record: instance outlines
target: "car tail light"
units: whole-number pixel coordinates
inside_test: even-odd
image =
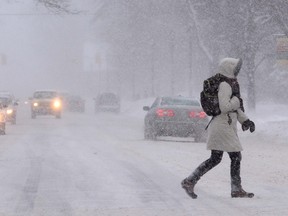
[[[157,116],[160,117],[173,117],[175,114],[173,110],[169,109],[157,109],[156,112]]]
[[[189,113],[189,117],[194,118],[205,118],[206,117],[206,113],[202,111],[200,112],[196,111],[192,111]]]

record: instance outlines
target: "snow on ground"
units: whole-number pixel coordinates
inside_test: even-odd
[[[256,123],[256,131],[253,133],[247,132],[243,132],[238,124],[239,136],[244,149],[242,153],[242,181],[244,189],[255,193],[255,198],[251,200],[231,200],[229,197],[230,190],[229,167],[230,160],[227,154],[223,158],[222,163],[206,174],[198,183],[196,187],[196,192],[199,196],[198,200],[191,200],[194,212],[204,215],[232,215],[225,205],[233,206],[233,215],[288,215],[288,209],[286,202],[288,195],[288,168],[287,164],[288,160],[287,154],[288,146],[287,139],[288,120],[287,105],[282,105],[263,102],[257,105],[256,111],[252,113],[247,112],[248,117]],[[206,150],[206,143],[183,142],[183,140],[175,138],[180,142],[176,142],[174,137],[167,143],[167,139],[158,141],[157,145],[153,145],[153,149],[144,151],[150,151],[149,157],[156,159],[164,166],[167,165],[167,169],[183,178],[190,174],[198,165],[209,157],[210,152]],[[138,101],[139,109],[137,109],[132,106],[132,110],[140,110],[140,104],[152,104],[149,99],[142,102]],[[143,117],[143,113],[131,111],[133,116]],[[216,202],[212,199],[217,199],[221,204]],[[163,146],[167,149],[163,152]],[[204,204],[197,205],[200,202]],[[200,208],[205,208],[206,210]]]
[[[193,200],[188,197],[180,185],[181,180],[191,173],[198,165],[209,157],[210,152],[206,150],[206,143],[195,143],[192,139],[160,138],[156,141],[143,140],[144,112],[142,106],[151,105],[154,99],[150,99],[128,102],[122,101],[122,111],[119,115],[111,114],[94,115],[91,102],[85,114],[71,113],[64,114],[62,119],[58,120],[47,117],[40,117],[31,121],[29,110],[19,110],[19,120],[17,125],[7,125],[7,135],[0,137],[0,215],[7,216],[99,216],[148,216],[152,216],[229,215],[242,216],[253,215],[288,215],[287,201],[288,197],[287,138],[288,114],[284,113],[288,106],[273,104],[259,104],[255,113],[247,113],[256,125],[255,133],[243,132],[239,129],[239,136],[244,146],[241,175],[244,189],[255,193],[255,197],[251,199],[234,199],[230,198],[229,156],[225,155],[221,163],[207,174],[198,182],[195,191],[198,195],[198,199]]]

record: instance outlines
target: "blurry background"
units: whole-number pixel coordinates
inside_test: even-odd
[[[256,108],[256,103],[265,100],[288,103],[287,89],[288,85],[288,39],[288,19],[286,15],[288,8],[288,2],[284,0],[273,1],[265,0],[232,1],[224,0],[84,0],[2,0],[0,4],[0,90],[12,91],[17,98],[28,98],[35,89],[55,89],[72,92],[87,98],[94,97],[100,92],[109,91],[117,93],[123,98],[133,100],[162,95],[172,95],[185,94],[199,98],[203,80],[217,72],[217,65],[220,59],[227,56],[244,59],[244,66],[239,76],[243,96],[251,110]]]

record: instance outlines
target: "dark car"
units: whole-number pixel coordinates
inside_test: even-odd
[[[68,110],[72,112],[85,112],[85,100],[79,96],[75,95],[70,95],[68,98],[67,102]]]
[[[209,118],[202,109],[202,108],[198,100],[186,97],[179,96],[177,97],[157,97],[151,107],[147,106],[143,106],[143,110],[148,111],[145,117],[144,121],[145,125],[144,134],[145,139],[156,139],[157,136],[189,137],[194,137],[196,142],[201,142],[206,140],[206,132],[205,128],[209,122]]]
[[[31,118],[36,118],[36,116],[41,115],[52,115],[56,117],[57,118],[61,118],[62,108],[62,102],[60,97],[57,91],[51,90],[37,90],[39,91],[35,91],[32,98],[30,98],[31,100]]]
[[[63,104],[63,108],[65,111],[74,112],[85,112],[85,100],[80,96],[65,92],[63,93],[64,92],[60,93],[62,100]]]
[[[120,97],[113,93],[103,93],[98,96],[98,97],[94,99],[95,101],[95,113],[100,112],[112,112],[119,113],[120,111]]]
[[[5,107],[6,117],[6,122],[10,122],[12,124],[16,124],[17,112],[18,103],[15,98],[13,94],[9,92],[0,92],[0,105],[1,103],[2,107]]]

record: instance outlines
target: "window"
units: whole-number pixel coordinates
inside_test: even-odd
[[[163,99],[162,97],[161,105],[178,105],[195,106],[200,106],[200,103],[196,100],[189,99],[183,98],[176,98],[164,97]]]

